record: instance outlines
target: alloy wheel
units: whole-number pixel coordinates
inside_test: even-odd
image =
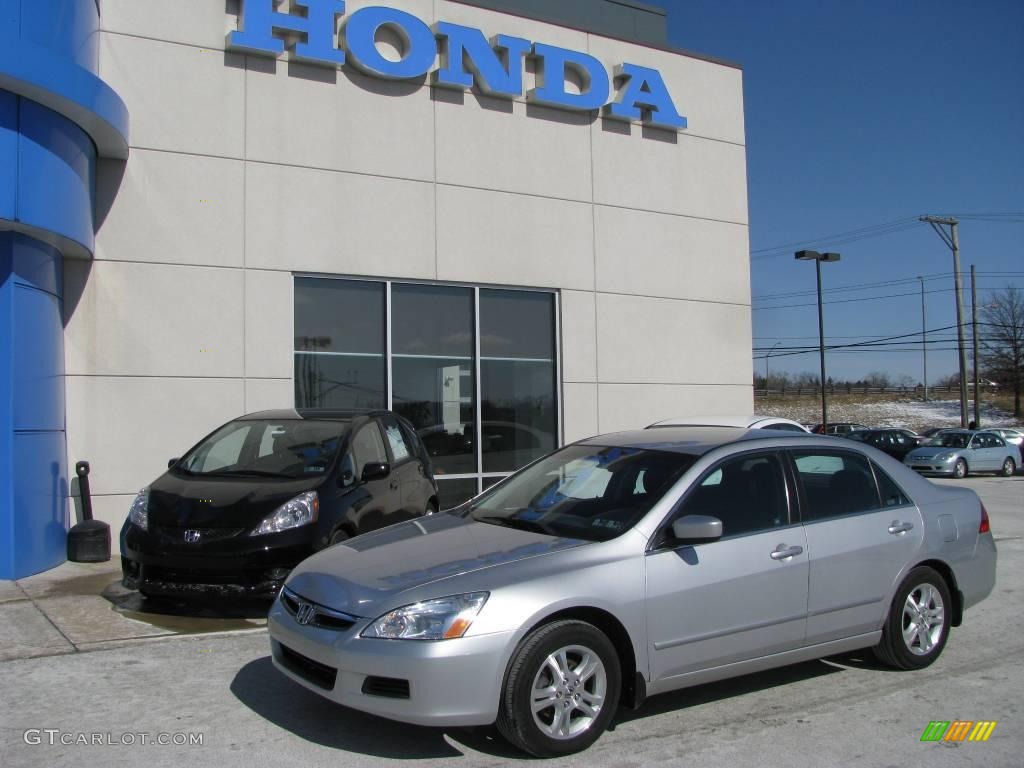
[[[558,649],[546,658],[535,676],[531,688],[531,709],[536,726],[548,737],[559,740],[571,739],[589,730],[605,705],[608,683],[608,677],[604,665],[596,652],[582,645],[570,645]]]
[[[943,599],[938,589],[927,583],[922,583],[909,591],[903,607],[902,623],[904,644],[911,653],[918,656],[929,655],[942,638],[945,625],[945,616]]]

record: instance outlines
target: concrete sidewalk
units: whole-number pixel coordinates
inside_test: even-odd
[[[226,611],[215,611],[207,605],[147,599],[120,586],[120,563],[115,559],[105,563],[86,564],[69,562],[47,572],[16,581],[0,581],[0,661],[65,654],[99,649],[156,638],[230,631],[260,631],[264,626],[268,603],[249,602],[229,605]]]

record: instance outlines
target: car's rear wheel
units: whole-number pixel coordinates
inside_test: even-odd
[[[1016,465],[1013,459],[1007,456],[1002,466],[1001,474],[1006,477],[1010,477],[1014,475],[1016,471]]]
[[[940,574],[930,567],[922,566],[913,569],[902,582],[896,593],[883,629],[881,641],[873,650],[876,656],[886,664],[901,669],[920,669],[934,662],[942,652],[948,637],[951,619],[952,603],[949,588]]]
[[[968,473],[968,467],[966,461],[960,457],[956,462],[954,468],[954,476],[959,479],[965,478]]]
[[[578,752],[592,745],[606,728],[614,715],[619,697],[621,674],[617,653],[606,635],[592,625],[581,621],[565,620],[543,625],[528,636],[514,654],[507,671],[497,723],[498,729],[512,744],[538,757],[555,757]]]

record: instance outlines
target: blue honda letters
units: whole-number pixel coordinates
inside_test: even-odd
[[[348,16],[335,46],[334,33],[337,18],[345,14],[345,0],[295,0],[294,4],[307,9],[305,17],[275,11],[275,0],[243,0],[239,28],[228,35],[228,50],[277,58],[286,48],[281,33],[301,36],[305,41],[294,44],[293,60],[336,67],[347,65],[374,77],[397,80],[412,80],[430,75],[434,86],[464,90],[475,86],[483,94],[510,99],[523,96],[524,57],[530,56],[536,61],[536,86],[525,95],[528,102],[561,109],[588,112],[601,109],[607,118],[676,130],[686,129],[688,120],[678,112],[658,70],[627,63],[616,66],[611,79],[602,62],[585,53],[500,34],[488,41],[481,30],[441,21],[432,28],[406,11],[380,6],[363,7]],[[401,57],[396,61],[383,55],[376,44],[381,30],[398,39]],[[578,89],[567,89],[568,82],[576,83]]]

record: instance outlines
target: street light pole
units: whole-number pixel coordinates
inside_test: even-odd
[[[978,335],[977,312],[976,275],[975,265],[971,264],[972,320],[973,352],[973,380],[974,392],[973,411],[975,427],[981,429],[980,408],[980,385],[978,365]]]
[[[807,250],[795,252],[795,258],[799,260],[813,260],[816,265],[817,295],[819,334],[820,376],[822,415],[822,427],[823,433],[827,433],[828,422],[827,411],[826,378],[825,353],[823,321],[823,309],[821,275],[820,266],[822,261],[829,262],[840,261],[840,253],[823,253]]]

